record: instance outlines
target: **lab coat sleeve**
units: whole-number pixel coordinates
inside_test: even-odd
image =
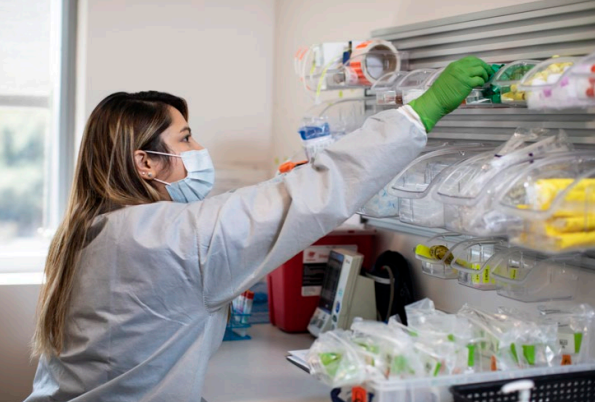
[[[197,235],[200,271],[205,304],[212,311],[217,310],[280,265],[340,225],[352,215],[420,153],[427,140],[426,132],[415,122],[415,114],[409,115],[399,110],[389,110],[368,118],[364,126],[317,155],[313,163],[302,166],[285,175],[255,186],[247,187],[232,193],[211,198],[197,204],[194,218],[198,231]]]

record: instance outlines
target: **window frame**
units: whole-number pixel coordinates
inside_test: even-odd
[[[51,114],[50,127],[46,140],[46,155],[44,163],[44,182],[43,221],[40,230],[41,238],[21,239],[18,246],[7,252],[0,252],[0,273],[17,273],[38,272],[43,270],[51,237],[55,232],[63,217],[67,204],[74,172],[76,140],[75,131],[76,67],[77,22],[78,16],[78,0],[51,0],[50,9],[51,26],[50,41],[50,63],[52,82],[50,96],[22,96],[14,95],[6,96],[0,95],[0,107],[39,108],[50,108]]]

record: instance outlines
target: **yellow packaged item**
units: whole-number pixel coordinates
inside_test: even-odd
[[[560,233],[567,233],[591,231],[595,231],[595,213],[587,213],[582,215],[564,216],[559,216],[556,213],[553,218],[548,221],[547,225],[551,227],[554,230]]]
[[[541,179],[536,181],[535,186],[535,208],[542,210],[548,210],[557,196],[576,181],[573,179],[565,179]],[[584,208],[585,204],[595,205],[595,179],[591,178],[585,178],[573,187],[565,196],[561,210],[568,209],[570,214],[574,211],[581,212],[580,209],[575,209],[575,203],[577,208],[581,206]]]

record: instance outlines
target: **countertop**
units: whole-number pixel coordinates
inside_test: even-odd
[[[288,334],[269,324],[257,324],[247,330],[252,340],[224,342],[210,361],[206,376],[203,397],[209,402],[329,402],[331,388],[321,383],[311,376],[286,360],[288,350],[308,349],[315,339],[309,334]]]

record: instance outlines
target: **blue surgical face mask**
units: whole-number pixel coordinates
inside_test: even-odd
[[[213,187],[215,176],[214,167],[207,149],[183,152],[179,155],[152,151],[144,151],[149,153],[181,158],[187,172],[187,177],[181,180],[171,183],[157,179],[153,179],[165,185],[170,196],[174,202],[186,203],[203,200],[209,194]]]

